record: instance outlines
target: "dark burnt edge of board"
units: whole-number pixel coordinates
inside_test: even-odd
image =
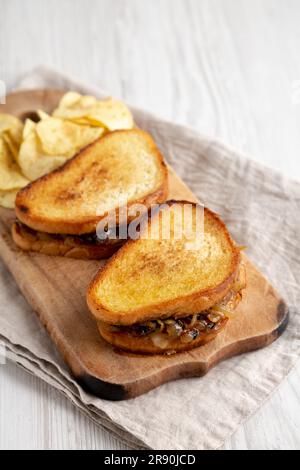
[[[128,393],[125,387],[119,384],[116,384],[104,381],[94,376],[87,373],[84,373],[76,377],[75,378],[79,385],[81,385],[84,390],[100,398],[112,401],[120,401],[129,398]]]
[[[86,372],[80,375],[75,377],[78,383],[88,392],[100,398],[112,401],[119,401],[132,398],[125,385],[122,385],[104,381]],[[277,306],[277,316],[279,323],[273,331],[269,335],[271,341],[266,346],[271,344],[285,332],[289,322],[289,310],[287,305],[282,298]],[[219,363],[234,356],[259,349],[265,346],[257,345],[259,346],[251,348],[247,347],[243,349],[243,340],[241,343],[241,350],[234,354],[230,351],[219,360],[214,361],[211,366],[201,374],[189,375],[189,373],[185,374],[177,378],[199,377],[199,378],[203,376]],[[261,335],[262,341],[265,335]],[[188,363],[184,365],[188,367]]]
[[[276,339],[282,335],[286,329],[289,323],[290,315],[289,308],[285,301],[281,299],[277,307],[277,313],[278,325],[274,332],[275,338]]]

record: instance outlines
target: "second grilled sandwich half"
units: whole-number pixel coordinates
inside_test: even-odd
[[[100,335],[112,345],[131,352],[152,354],[181,352],[202,345],[215,338],[218,333],[223,330],[241,299],[246,282],[240,251],[230,236],[225,225],[216,214],[205,208],[202,214],[202,225],[196,227],[198,205],[187,201],[168,201],[148,219],[137,239],[128,241],[108,262],[98,273],[90,285],[87,294],[87,303],[97,322]],[[185,222],[190,218],[191,236],[177,230],[180,219],[179,214],[183,214],[186,206],[192,209],[185,213]],[[170,225],[169,237],[166,237],[165,223]],[[159,234],[154,237],[148,233]]]

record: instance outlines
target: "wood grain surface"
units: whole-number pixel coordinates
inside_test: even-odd
[[[114,95],[175,121],[190,124],[203,133],[219,137],[225,142],[262,162],[276,167],[292,177],[300,179],[299,144],[300,109],[297,88],[300,78],[299,40],[300,5],[298,0],[155,0],[151,2],[144,0],[89,0],[89,10],[83,0],[26,0],[2,0],[0,20],[0,78],[10,88],[32,67],[42,63],[55,66],[61,70],[107,89]],[[0,367],[0,448],[103,448],[110,449],[125,448],[123,444],[82,416],[79,411],[50,387],[10,363]],[[259,412],[244,424],[226,444],[225,449],[293,449],[300,448],[300,366],[286,380]]]

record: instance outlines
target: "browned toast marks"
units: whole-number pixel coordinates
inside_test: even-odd
[[[87,301],[90,309],[96,319],[106,323],[124,325],[131,325],[135,323],[158,318],[166,318],[172,316],[179,318],[205,310],[209,308],[225,297],[236,277],[239,269],[240,253],[228,232],[225,225],[216,214],[205,208],[204,213],[204,235],[201,245],[196,244],[194,249],[186,249],[186,240],[144,239],[130,240],[112,257],[103,269],[99,271],[90,285],[87,295]],[[172,213],[186,203],[186,201],[171,201],[163,206]],[[149,223],[160,224],[161,218],[155,215]],[[198,205],[193,203],[194,211]]]
[[[136,129],[111,132],[84,149],[61,167],[29,184],[18,193],[16,200],[16,212],[18,219],[31,228],[40,231],[49,233],[76,234],[88,233],[94,231],[99,221],[109,212],[116,211],[116,223],[120,222],[118,218],[120,202],[127,201],[128,207],[137,203],[143,204],[148,208],[153,202],[163,202],[167,198],[168,180],[167,169],[162,156],[151,136],[146,132]]]

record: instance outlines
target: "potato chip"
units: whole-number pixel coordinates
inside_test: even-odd
[[[80,99],[82,95],[81,95],[77,92],[70,91],[70,92],[65,93],[62,97],[59,103],[59,108],[68,108],[74,106]]]
[[[10,132],[8,131],[4,131],[2,134],[2,138],[6,144],[13,156],[16,161],[18,157],[19,148],[19,144],[16,143],[12,137]]]
[[[93,124],[85,117],[76,117],[78,118],[74,118],[70,119],[70,121],[76,124],[88,126],[92,126],[93,128]],[[98,124],[94,127],[99,127]]]
[[[97,139],[103,133],[103,129],[83,126],[56,118],[50,117],[45,118],[37,123],[27,120],[24,127],[23,135],[23,139],[18,158],[18,162],[24,175],[31,180],[33,180],[57,168],[63,164],[80,150]]]
[[[91,96],[82,96],[75,92],[69,92],[63,96],[57,109],[53,112],[53,116],[72,121],[77,123],[77,124],[97,126],[102,127],[110,131],[121,129],[131,129],[134,125],[133,118],[129,110],[124,103],[111,98],[101,101]]]
[[[59,104],[58,108],[62,108],[62,109],[78,107],[83,108],[89,108],[93,106],[97,103],[97,99],[93,96],[87,95],[81,95],[80,93],[76,92],[66,92],[68,93],[64,94],[59,103]]]
[[[0,136],[0,190],[4,191],[8,191],[20,188],[24,186],[29,182],[21,173],[20,169],[14,159],[5,141]]]
[[[76,119],[85,119],[85,118],[87,114],[92,108],[88,109],[82,108],[65,108],[58,110],[54,111],[53,116],[59,118],[72,121]]]
[[[41,120],[48,119],[50,116],[51,118],[51,116],[42,110],[37,110],[37,114],[40,119]]]
[[[88,114],[87,118],[91,120],[95,123],[98,122],[98,124],[103,126],[110,131],[121,129],[131,129],[134,125],[132,116],[125,104],[119,101],[113,99],[109,99],[101,102],[98,102],[97,106],[93,110],[93,112]]]
[[[18,188],[17,190],[5,191],[1,191],[0,189],[0,206],[4,207],[5,208],[12,209],[14,208],[16,195],[19,190]]]
[[[22,137],[23,124],[22,123],[18,118],[12,115],[6,114],[0,114],[0,135],[4,132],[8,131],[11,136],[11,137],[16,144],[19,145],[21,141]]]
[[[36,131],[44,151],[47,155],[63,155],[68,158],[72,156],[82,148],[99,138],[103,132],[103,130],[98,128],[92,128],[88,126],[83,126],[56,118],[52,117],[48,119],[45,119],[37,123],[36,127]]]
[[[65,119],[73,119],[77,118],[84,117],[87,112],[94,106],[97,104],[97,99],[92,96],[83,96],[76,92],[67,92],[62,98],[57,109],[53,113],[53,117],[61,117]]]
[[[30,182],[23,176],[19,167],[16,161],[22,136],[23,125],[19,119],[14,116],[4,114],[0,114],[0,205],[7,208],[13,208],[16,194],[20,189]]]
[[[24,140],[32,131],[35,131],[36,125],[36,123],[30,119],[26,119],[23,129],[22,139]]]
[[[65,163],[67,159],[64,155],[49,156],[45,155],[38,137],[34,128],[31,132],[27,132],[26,136],[21,145],[19,154],[18,159],[19,164],[24,175],[30,180],[34,180],[47,173],[55,169]]]
[[[71,130],[69,125],[73,125],[60,119],[51,118],[39,122],[36,127],[36,132],[40,140],[44,153],[50,155],[54,155],[61,154],[67,157],[71,157],[75,152],[72,140],[71,141],[73,126]]]

